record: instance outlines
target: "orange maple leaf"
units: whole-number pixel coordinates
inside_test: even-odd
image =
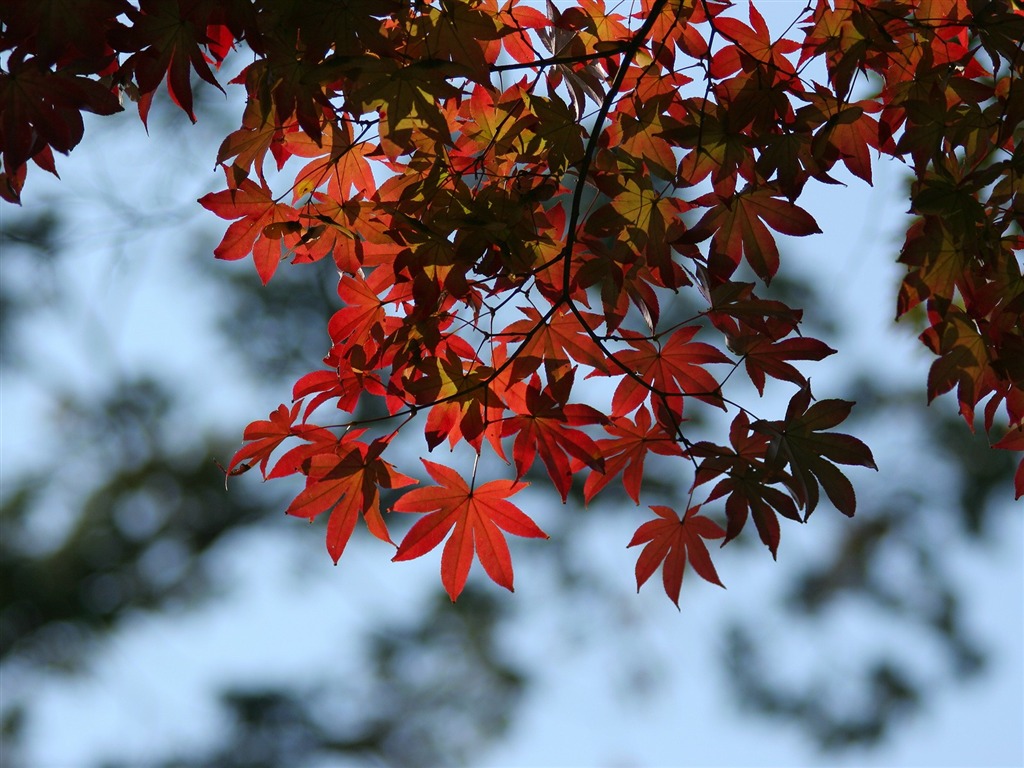
[[[638,559],[636,568],[637,590],[647,581],[661,563],[665,592],[678,607],[681,587],[686,561],[705,580],[723,587],[703,539],[717,539],[725,537],[725,533],[719,525],[710,519],[697,514],[701,505],[689,508],[681,520],[671,507],[652,504],[652,509],[659,518],[643,523],[637,530],[627,547],[646,544]]]
[[[428,472],[439,485],[415,489],[404,494],[393,506],[393,511],[429,513],[413,525],[399,546],[393,561],[414,559],[432,550],[452,531],[443,551],[440,577],[453,602],[463,590],[475,554],[492,580],[513,592],[513,571],[510,553],[502,531],[525,537],[549,538],[533,521],[507,499],[528,485],[517,481],[495,480],[478,487],[469,487],[459,474],[449,467],[421,459]]]

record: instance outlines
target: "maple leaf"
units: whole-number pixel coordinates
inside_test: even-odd
[[[640,406],[634,420],[624,416],[612,419],[604,428],[614,437],[597,440],[597,445],[604,460],[604,471],[593,469],[584,484],[584,497],[587,504],[615,477],[622,473],[623,485],[630,497],[639,506],[639,495],[643,474],[645,457],[649,451],[666,456],[682,456],[682,450],[674,437],[666,433],[661,423],[652,425],[651,415],[645,406]]]
[[[728,196],[734,194],[737,178],[752,180],[755,165],[751,138],[734,126],[724,105],[713,103],[703,106],[701,100],[691,99],[683,103],[687,109],[684,122],[668,117],[662,120],[665,127],[660,136],[678,147],[692,150],[684,156],[679,168],[680,183],[685,186],[694,186],[711,174],[716,193]]]
[[[118,99],[110,90],[94,80],[65,71],[52,72],[37,59],[12,55],[5,63],[6,71],[0,70],[0,144],[4,168],[9,174],[20,168],[23,174],[26,160],[37,157],[50,147],[59,152],[68,153],[81,141],[84,131],[81,110],[107,115],[123,110]],[[18,185],[13,191],[12,202],[18,202]],[[51,154],[49,170],[53,171]]]
[[[652,189],[650,179],[644,178],[640,184],[630,180],[615,196],[610,204],[593,215],[591,222],[603,222],[605,232],[629,243],[629,248],[640,251],[644,256],[647,264],[664,274],[672,274],[670,244],[675,238],[673,233],[681,228],[678,215],[691,206],[676,198],[657,193]],[[600,232],[602,227],[593,228]]]
[[[514,85],[497,98],[484,88],[475,89],[470,99],[461,108],[468,118],[464,133],[457,142],[460,150],[472,165],[481,162],[480,153],[493,152],[497,155],[512,154],[517,157],[516,146],[534,121],[531,115],[526,112],[524,102],[517,97],[518,88]]]
[[[669,506],[653,505],[649,508],[657,514],[657,519],[645,522],[636,531],[627,547],[646,544],[638,559],[635,572],[638,591],[661,564],[664,589],[669,598],[679,607],[679,598],[687,561],[697,574],[707,581],[724,587],[719,578],[704,540],[721,538],[726,535],[719,525],[709,518],[698,514],[701,505],[690,507],[682,518]]]
[[[417,558],[432,550],[451,532],[442,554],[441,565],[442,582],[451,599],[456,600],[463,590],[475,555],[491,579],[510,591],[514,591],[511,557],[503,531],[522,537],[549,538],[540,528],[508,499],[527,485],[518,481],[495,480],[471,489],[458,473],[446,466],[421,459],[427,471],[438,485],[415,489],[404,494],[392,506],[393,511],[407,513],[428,513],[413,525],[399,546],[393,560],[400,561]]]
[[[672,102],[673,94],[640,102],[640,98],[634,97],[634,105],[625,100],[616,108],[621,112],[627,104],[632,107],[631,114],[616,115],[619,119],[612,126],[612,140],[618,139],[618,143],[633,157],[643,157],[651,173],[661,178],[673,178],[678,164],[669,142],[659,135],[667,126],[662,120],[662,116]],[[687,84],[688,78],[684,78],[680,86]]]
[[[295,199],[296,204],[300,204],[301,235],[295,245],[294,264],[318,260],[328,255],[332,257],[340,275],[360,275],[363,267],[373,265],[376,246],[369,241],[366,216],[372,204],[352,198],[340,204],[325,194],[313,191],[307,198]],[[337,175],[332,174],[330,186]]]
[[[297,380],[293,387],[293,399],[297,400],[315,395],[306,403],[305,419],[322,404],[333,399],[337,400],[336,407],[354,414],[360,395],[386,396],[386,389],[378,376],[369,370],[365,350],[362,346],[335,344],[323,361],[334,369],[311,372]]]
[[[705,504],[726,496],[725,509],[728,524],[724,543],[728,543],[740,534],[749,515],[753,517],[760,538],[775,558],[780,540],[780,529],[777,514],[799,522],[801,518],[795,502],[788,494],[772,485],[780,483],[788,490],[794,486],[792,477],[766,461],[769,447],[769,436],[751,430],[748,415],[741,411],[734,419],[730,429],[730,447],[720,446],[704,441],[696,443],[686,453],[691,457],[703,457],[694,480],[694,488],[725,474],[708,495]]]
[[[377,185],[367,157],[375,147],[368,142],[355,140],[351,127],[346,121],[340,124],[330,123],[318,144],[303,132],[298,130],[286,134],[286,149],[291,156],[316,158],[296,173],[294,193],[296,199],[302,198],[312,190],[327,183],[327,193],[331,201],[342,201],[369,195],[376,191]]]
[[[581,121],[584,115],[588,96],[594,102],[600,104],[604,94],[603,80],[605,74],[598,62],[583,62],[576,66],[559,63],[559,59],[575,56],[583,52],[584,47],[579,28],[590,20],[582,9],[569,8],[563,14],[548,0],[547,11],[554,25],[538,27],[537,33],[554,60],[547,74],[548,87],[553,93],[561,84],[565,85],[576,122]]]
[[[615,353],[619,360],[645,382],[650,383],[650,389],[631,376],[623,377],[613,394],[612,417],[622,416],[635,410],[653,391],[663,396],[688,395],[724,408],[719,391],[719,384],[703,366],[709,363],[730,363],[729,359],[719,350],[705,343],[690,341],[699,330],[700,326],[688,326],[676,330],[660,348],[643,338],[628,338],[628,343],[633,349]],[[681,405],[674,409],[681,413]]]
[[[447,440],[452,448],[463,439],[480,452],[484,435],[489,436],[500,454],[500,420],[504,410],[504,404],[490,384],[494,377],[492,369],[474,360],[467,361],[450,349],[445,356],[432,358],[416,368],[413,375],[407,376],[403,383],[404,390],[414,396],[417,406],[426,406],[430,408],[424,430],[429,450]]]
[[[732,40],[736,45],[722,47],[713,57],[711,65],[713,76],[723,77],[739,69],[744,58],[749,58],[767,66],[774,72],[776,79],[796,75],[793,65],[783,55],[800,49],[800,44],[794,41],[783,39],[772,41],[768,27],[764,19],[752,2],[748,4],[749,16],[752,26],[748,26],[737,19],[726,17],[716,18],[716,29],[728,39]]]
[[[998,377],[991,364],[989,343],[974,320],[965,312],[951,306],[944,314],[934,308],[929,311],[929,318],[934,324],[919,337],[939,357],[931,365],[927,380],[928,401],[956,387],[961,414],[969,427],[973,428],[975,405],[996,388]]]
[[[555,176],[560,176],[569,168],[580,161],[584,154],[583,135],[582,128],[576,120],[574,114],[561,99],[544,97],[534,93],[524,92],[523,97],[528,109],[535,115],[537,122],[533,130],[533,137],[525,148],[524,155],[535,155]]]
[[[508,3],[501,9],[501,16],[509,18],[510,23],[503,28],[502,44],[507,53],[514,59],[521,64],[529,63],[540,57],[533,45],[528,34],[528,29],[541,29],[552,25],[552,20],[536,9],[521,3]]]
[[[295,402],[290,408],[283,404],[270,414],[269,419],[254,421],[246,427],[243,437],[248,443],[240,448],[232,457],[227,468],[228,475],[240,474],[258,463],[265,480],[299,471],[294,459],[303,451],[302,458],[321,450],[323,445],[335,441],[334,434],[316,425],[295,424],[302,403]],[[268,473],[268,464],[273,453],[285,439],[293,436],[308,441],[311,446],[301,446],[282,456],[273,469]]]
[[[598,370],[606,370],[605,356],[581,324],[580,318],[586,321],[592,329],[601,323],[601,318],[591,313],[582,312],[577,315],[564,306],[555,307],[543,316],[533,307],[524,306],[518,309],[527,317],[508,325],[498,336],[503,344],[507,345],[513,340],[522,341],[512,364],[512,379],[517,380],[524,378],[537,369],[542,361],[556,366],[569,365],[570,358]]]
[[[200,45],[212,46],[211,50],[222,50],[207,35],[209,13],[212,9],[209,4],[199,2],[183,3],[178,0],[139,0],[138,9],[128,8],[125,12],[132,24],[130,28],[115,28],[109,35],[111,45],[119,51],[133,52],[121,68],[134,73],[140,92],[151,95],[166,74],[168,91],[173,101],[196,123],[190,77],[193,68],[201,79],[223,91],[212,72]],[[146,122],[150,99],[142,99],[139,104],[140,117]]]
[[[767,375],[777,379],[788,381],[804,386],[808,380],[787,360],[820,360],[837,352],[820,340],[798,337],[776,340],[777,335],[786,335],[790,327],[787,322],[770,319],[766,322],[766,333],[747,330],[727,334],[730,350],[742,357],[748,375],[762,396]]]
[[[786,235],[801,236],[822,232],[812,216],[803,209],[786,200],[779,198],[771,188],[756,188],[726,198],[713,193],[697,198],[696,204],[710,207],[697,224],[680,238],[684,242],[699,242],[712,236],[712,251],[723,255],[736,267],[743,256],[759,277],[768,284],[779,268],[779,251],[768,226]]]
[[[943,220],[935,216],[929,216],[916,222],[908,229],[906,240],[901,253],[900,262],[908,265],[908,273],[901,284],[897,306],[897,317],[901,316],[924,300],[935,297],[949,299],[953,297],[954,289],[964,285],[973,259],[965,248],[955,242],[953,234]]]
[[[238,450],[230,460],[227,468],[229,473],[236,474],[249,468],[258,461],[262,473],[266,476],[268,463],[273,452],[280,444],[292,434],[291,429],[292,425],[298,417],[300,404],[296,403],[290,409],[283,404],[270,414],[269,420],[254,421],[244,430],[243,439],[250,442]],[[251,463],[243,468],[241,466],[246,460]]]
[[[285,244],[297,242],[299,232],[302,228],[298,221],[298,214],[292,207],[278,203],[273,199],[271,191],[265,184],[258,185],[247,178],[234,190],[230,189],[205,195],[197,202],[223,219],[239,219],[233,222],[214,251],[215,257],[226,260],[244,259],[251,252],[260,279],[265,284],[270,280],[280,262]]]
[[[447,59],[467,68],[478,82],[489,82],[489,65],[493,64],[498,51],[497,47],[481,46],[482,42],[496,40],[500,34],[494,15],[475,3],[444,3],[440,9],[426,8],[422,34],[425,45],[434,57]]]
[[[606,417],[590,405],[567,403],[572,387],[575,369],[564,369],[542,389],[537,375],[527,385],[507,390],[506,401],[516,414],[504,420],[503,435],[517,434],[512,449],[518,479],[524,476],[539,455],[563,501],[567,499],[574,470],[569,457],[590,468],[600,470],[604,469],[604,461],[599,447],[589,435],[575,427],[606,422]]]
[[[698,270],[698,286],[709,305],[708,317],[717,328],[727,335],[739,333],[736,322],[757,332],[778,338],[786,335],[798,326],[802,318],[802,311],[794,309],[779,301],[758,298],[753,292],[754,283],[720,280],[702,265]],[[768,324],[774,320],[771,330]]]
[[[868,114],[868,110],[875,111],[879,109],[878,105],[866,101],[849,105],[829,118],[822,130],[815,137],[812,152],[818,157],[825,151],[822,145],[826,144],[840,155],[844,164],[850,172],[871,184],[872,174],[870,148],[879,149],[879,137],[878,122]]]
[[[1024,451],[1024,425],[1018,425],[1016,428],[1012,429],[1000,440],[993,444],[992,448],[1015,451]],[[1015,496],[1015,500],[1024,496],[1024,458],[1022,458],[1017,467],[1014,478]]]
[[[856,438],[844,434],[823,432],[845,421],[855,403],[836,399],[823,400],[810,405],[811,396],[809,387],[802,387],[791,399],[784,419],[780,421],[761,421],[753,423],[752,428],[770,437],[774,462],[790,466],[800,500],[810,516],[817,504],[819,497],[818,489],[819,483],[837,509],[847,516],[853,516],[856,505],[856,496],[851,482],[836,468],[835,464],[856,465],[877,469],[869,448]]]
[[[384,117],[380,124],[381,146],[393,160],[403,153],[403,147],[415,142],[422,136],[430,140],[451,143],[449,126],[439,106],[440,101],[457,93],[455,87],[448,82],[448,78],[471,76],[472,72],[468,67],[436,59],[423,59],[400,66],[394,59],[373,59],[368,57],[352,73],[357,79],[349,97],[354,112],[361,114],[376,110]]]
[[[283,142],[283,129],[276,122],[272,113],[265,109],[258,98],[250,97],[243,115],[242,126],[224,138],[218,150],[216,161],[219,165],[234,158],[231,168],[232,172],[229,176],[229,184],[233,182],[235,187],[248,176],[249,171],[255,166],[259,180],[265,183],[263,167],[267,151],[272,152],[277,160],[278,171],[282,168],[287,158],[279,151],[275,151]]]
[[[303,468],[307,475],[307,487],[295,497],[285,512],[290,515],[312,519],[331,509],[327,527],[326,543],[328,552],[336,564],[339,560],[354,530],[358,517],[362,515],[370,532],[382,541],[392,542],[381,513],[378,487],[393,489],[415,484],[416,480],[400,473],[389,463],[379,457],[388,443],[379,440],[367,445],[354,439],[353,433],[349,433],[330,451],[319,451],[303,460]]]
[[[337,342],[345,341],[348,346],[358,344],[369,350],[371,344],[377,345],[397,330],[401,324],[400,319],[387,314],[385,301],[378,295],[384,293],[395,281],[389,269],[377,267],[365,278],[361,274],[341,276],[337,290],[339,297],[345,305],[331,316],[328,326],[329,335]]]
[[[67,62],[73,52],[80,72],[102,70],[110,61],[107,39],[108,32],[117,25],[117,17],[131,9],[126,0],[80,0],[70,3],[59,0],[7,0],[2,14],[7,48],[12,40],[32,38],[38,58],[47,65],[57,64],[62,61]]]

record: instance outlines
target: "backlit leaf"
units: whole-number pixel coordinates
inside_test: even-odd
[[[510,553],[502,531],[523,537],[549,538],[535,523],[507,499],[527,485],[516,481],[494,480],[477,487],[470,487],[453,469],[424,459],[423,464],[437,485],[406,492],[392,507],[397,512],[426,514],[411,527],[393,559],[397,561],[413,559],[422,556],[436,547],[448,536],[442,555],[441,568],[442,583],[453,601],[462,593],[475,555],[491,579],[508,590],[513,592],[513,570]]]
[[[698,514],[700,505],[689,508],[682,519],[669,507],[661,505],[650,506],[658,518],[642,524],[636,531],[628,546],[645,545],[638,559],[636,567],[636,578],[638,591],[661,564],[665,593],[678,606],[686,562],[706,581],[722,586],[704,540],[722,538],[726,533],[710,519]]]

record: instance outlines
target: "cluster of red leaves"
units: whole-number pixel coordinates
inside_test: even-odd
[[[664,505],[636,530],[638,588],[661,565],[666,592],[677,603],[686,562],[705,580],[720,583],[703,540],[736,538],[749,515],[773,556],[780,540],[778,516],[804,521],[825,494],[838,511],[854,515],[855,491],[838,465],[875,466],[869,449],[853,437],[830,431],[846,419],[851,402],[812,399],[809,382],[793,361],[820,361],[835,350],[799,333],[801,311],[757,294],[741,269],[769,284],[781,265],[776,233],[803,237],[820,229],[797,202],[809,180],[833,184],[836,165],[871,183],[871,152],[897,157],[913,169],[912,223],[899,259],[908,269],[899,298],[899,315],[925,304],[928,326],[921,339],[938,355],[928,380],[929,398],[954,388],[968,424],[984,398],[986,430],[1003,404],[1012,428],[994,447],[1024,448],[1024,284],[1019,259],[1024,169],[1024,18],[1003,0],[818,0],[786,37],[775,39],[753,3],[743,19],[726,0],[640,0],[627,16],[597,0],[563,8],[520,0],[281,2],[246,0],[91,0],[69,6],[56,0],[10,0],[0,12],[7,66],[0,74],[1,195],[18,201],[28,159],[53,172],[52,148],[67,153],[82,137],[80,110],[116,112],[121,93],[137,101],[143,121],[154,91],[165,78],[172,98],[193,120],[190,74],[217,86],[213,70],[236,45],[248,46],[254,59],[235,80],[249,96],[242,122],[218,150],[227,185],[199,202],[230,223],[215,255],[228,260],[252,256],[261,280],[269,281],[281,263],[332,258],[341,276],[325,365],[294,384],[294,403],[251,425],[228,470],[237,474],[256,464],[266,478],[300,474],[306,483],[287,511],[309,519],[328,512],[327,547],[337,562],[361,515],[373,535],[390,543],[381,495],[395,512],[423,514],[397,546],[396,561],[419,557],[444,542],[441,579],[453,600],[462,591],[475,556],[493,580],[512,590],[512,564],[504,534],[546,536],[511,500],[536,464],[565,501],[579,472],[587,502],[617,479],[639,505],[647,454],[673,457],[694,469],[692,495],[710,490],[682,516]],[[382,458],[399,432],[422,416],[427,447],[466,445],[511,461],[516,478],[480,483],[438,463],[423,462],[434,484],[421,487]],[[761,420],[726,396],[721,385],[741,366],[760,394],[770,377],[797,386],[783,419]],[[683,427],[697,403],[734,411],[727,445],[689,441]],[[610,414],[572,399],[581,367],[587,376],[615,379]],[[660,299],[685,289],[707,307],[682,325],[662,322]],[[269,153],[279,171],[293,158],[301,163],[289,190],[274,192],[264,175]],[[697,511],[723,499],[725,530]],[[330,403],[343,414],[331,428],[311,421]],[[804,74],[813,62],[827,67],[827,85]],[[1024,468],[1017,473],[1017,496],[1024,494]]]

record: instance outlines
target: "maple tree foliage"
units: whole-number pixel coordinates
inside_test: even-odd
[[[257,465],[266,479],[300,474],[306,483],[286,511],[309,520],[327,514],[327,549],[337,562],[361,517],[372,535],[393,545],[383,510],[421,515],[397,547],[395,561],[419,557],[442,544],[442,583],[455,600],[476,558],[493,581],[512,590],[513,568],[504,534],[546,537],[513,497],[531,470],[545,471],[564,502],[577,476],[587,503],[615,481],[640,505],[649,453],[678,462],[692,480],[684,515],[661,504],[636,530],[638,588],[660,567],[667,595],[677,604],[686,564],[708,581],[720,583],[704,540],[732,541],[750,518],[774,557],[780,542],[780,517],[804,522],[824,496],[843,514],[853,516],[857,497],[841,466],[875,466],[869,448],[839,428],[853,403],[813,398],[809,379],[795,363],[820,361],[836,351],[801,332],[802,313],[762,291],[781,269],[777,234],[807,237],[821,230],[799,201],[809,182],[836,184],[837,167],[871,184],[873,161],[892,157],[911,171],[910,223],[897,260],[906,267],[895,311],[923,322],[922,342],[936,355],[926,382],[928,399],[953,391],[969,429],[979,406],[994,449],[1024,450],[1024,233],[1024,13],[1005,0],[809,0],[782,35],[773,35],[755,4],[699,0],[582,1],[571,6],[513,0],[139,0],[8,0],[0,10],[1,196],[18,204],[30,163],[56,174],[53,150],[66,154],[83,139],[82,110],[107,115],[134,101],[143,123],[160,84],[194,122],[193,76],[223,90],[218,69],[228,56],[249,62],[231,82],[246,92],[244,115],[216,152],[226,185],[198,202],[229,223],[214,255],[222,259],[251,258],[263,283],[282,266],[331,258],[337,267],[339,308],[326,329],[330,342],[323,364],[295,382],[292,402],[249,426],[227,469],[233,475]],[[399,434],[421,427],[428,447],[467,445],[477,457],[470,478],[440,463],[423,461],[435,485],[420,485],[384,458]],[[770,378],[796,388],[781,419],[736,401],[730,385],[744,373],[760,395]],[[686,424],[701,407],[731,414],[726,442],[692,441]],[[612,379],[608,413],[576,399],[582,378]],[[662,320],[662,303],[684,291],[703,308],[682,323]],[[506,461],[507,477],[478,478],[484,453]],[[1016,497],[1024,496],[1024,460],[1015,477]]]

